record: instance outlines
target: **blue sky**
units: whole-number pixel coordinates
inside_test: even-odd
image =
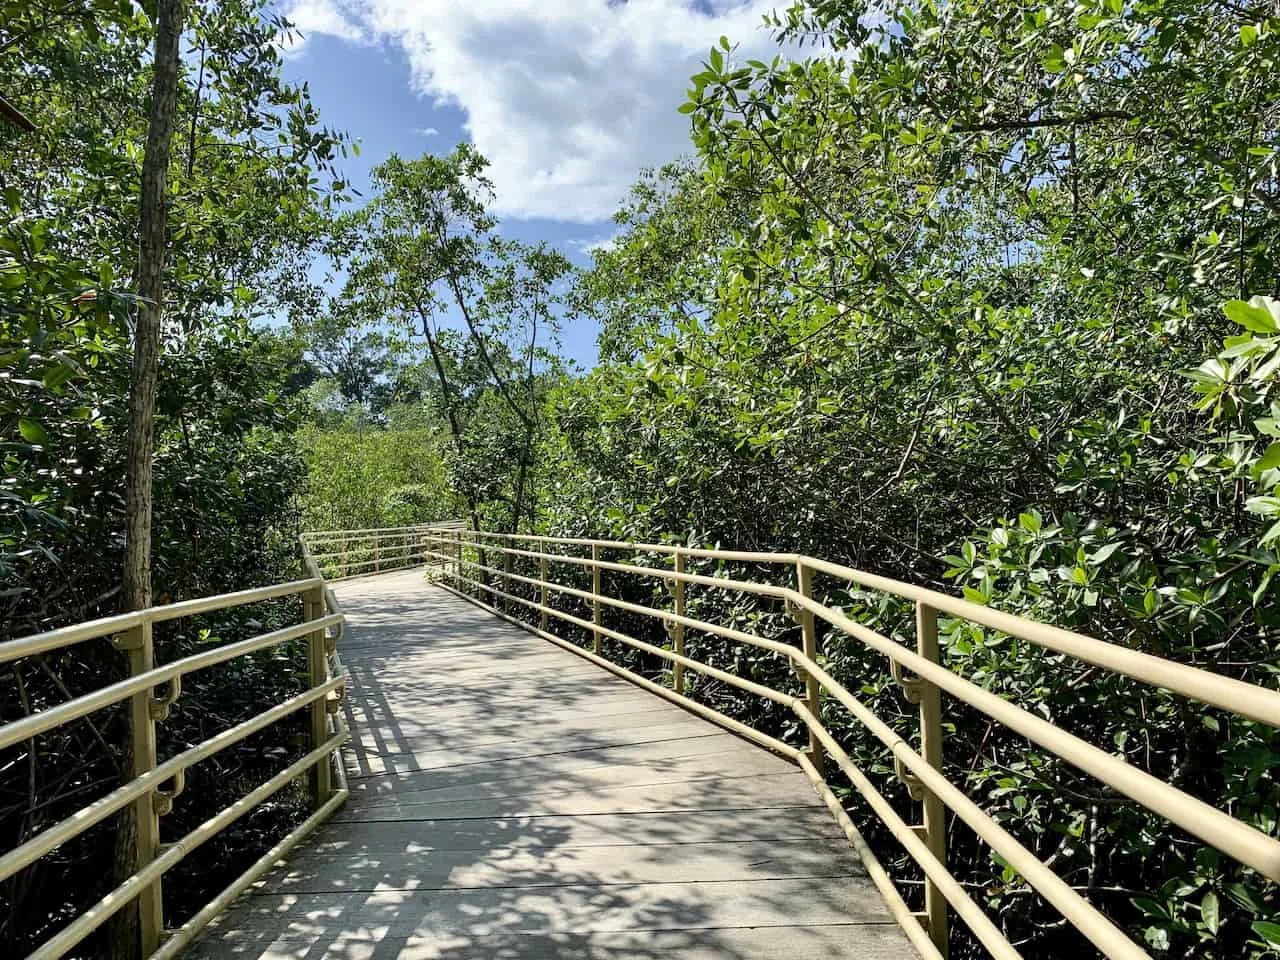
[[[413,92],[407,55],[398,47],[360,45],[322,34],[309,38],[300,54],[287,58],[284,73],[291,82],[307,82],[325,125],[344,130],[360,141],[360,155],[350,155],[341,163],[354,188],[367,196],[371,169],[393,153],[412,158],[425,152],[446,153],[467,137],[464,112],[457,106],[433,103]],[[561,250],[581,267],[591,266],[590,247],[611,237],[613,225],[609,220],[586,223],[540,218],[503,218],[503,235],[532,244],[543,240]],[[585,367],[595,361],[598,326],[587,318],[569,322],[562,332],[562,352]]]
[[[777,0],[497,0],[290,0],[283,8],[304,38],[287,52],[285,71],[289,80],[308,83],[324,122],[361,140],[361,155],[346,160],[346,172],[356,188],[365,191],[370,170],[393,152],[407,156],[447,152],[461,140],[471,140],[489,158],[504,235],[528,242],[547,241],[584,266],[590,263],[590,246],[608,241],[615,229],[609,218],[640,171],[690,151],[687,119],[677,113],[689,77],[722,34],[741,44],[741,59],[770,53],[773,45],[759,23]],[[587,322],[570,323],[563,334],[563,352],[587,366],[594,361],[596,329]]]

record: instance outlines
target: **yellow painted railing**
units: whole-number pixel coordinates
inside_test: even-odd
[[[53,960],[68,953],[121,909],[137,909],[142,956],[158,960],[176,957],[211,919],[345,802],[349,794],[341,762],[334,764],[335,753],[349,735],[338,713],[345,680],[337,649],[344,617],[303,542],[303,558],[308,577],[298,581],[151,608],[0,643],[0,664],[105,638],[128,657],[129,678],[0,726],[0,750],[116,704],[127,703],[133,775],[127,782],[58,823],[30,837],[19,846],[0,855],[0,880],[6,879],[117,812],[132,805],[137,823],[137,872],[30,954],[30,960]],[[156,753],[156,729],[181,694],[184,675],[301,638],[307,641],[310,688],[160,763]],[[165,930],[162,889],[163,875],[199,846],[301,776],[309,776],[314,809],[310,816],[177,930]],[[187,769],[295,712],[309,712],[310,752],[175,842],[161,844],[159,824],[183,790]],[[156,666],[152,635],[154,624],[284,597],[301,597],[304,613],[300,623]]]
[[[465,523],[459,519],[434,523],[401,527],[311,531],[303,534],[303,542],[320,571],[331,581],[373,574],[422,565],[427,562],[428,534],[429,530],[464,529]]]
[[[926,959],[946,956],[948,907],[995,958],[1018,958],[1020,954],[946,867],[945,810],[952,811],[1108,958],[1149,958],[1147,953],[943,775],[941,694],[962,701],[1271,880],[1280,882],[1280,842],[953,672],[939,662],[938,619],[941,614],[973,623],[1274,727],[1280,727],[1280,693],[834,563],[802,555],[697,549],[670,545],[510,535],[454,529],[412,530],[412,539],[425,542],[441,585],[538,635],[792,760],[804,771],[865,863],[868,873],[916,949]],[[818,646],[818,621],[885,656],[907,699],[919,708],[920,745],[917,750],[821,667]],[[833,762],[926,875],[924,912],[912,912],[835,797],[827,779]],[[692,585],[780,601],[802,627],[800,647],[687,615],[685,589]],[[893,753],[897,773],[922,809],[920,824],[906,823],[821,721],[823,702],[842,706]],[[685,696],[685,676],[690,670],[791,709],[809,733],[807,750],[794,747]],[[822,576],[910,601],[916,610],[916,647],[912,650],[814,599],[814,578]],[[686,632],[692,630],[786,656],[806,684],[802,696],[782,692],[691,658],[685,652]],[[671,609],[660,609],[603,594],[600,571],[613,571],[666,583],[672,595]],[[639,675],[601,656],[601,639],[607,637],[670,663],[671,688]],[[671,643],[660,647],[603,625],[603,606],[652,619],[666,626]],[[764,583],[688,572],[690,560],[737,562],[777,569],[776,582]],[[551,618],[590,633],[590,651],[561,637],[549,629]],[[579,601],[591,620],[563,611],[549,602],[552,593]],[[564,583],[563,570],[590,572],[590,590]],[[520,605],[536,614],[538,627],[497,608],[500,601],[509,611]],[[648,566],[636,558],[643,554],[670,556],[671,567]],[[628,563],[602,560],[605,551],[633,558]],[[513,572],[513,560],[519,561],[537,576]]]

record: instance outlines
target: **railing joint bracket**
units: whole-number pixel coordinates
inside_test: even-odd
[[[112,636],[110,641],[114,649],[120,652],[127,652],[140,649],[144,646],[144,639],[140,630],[136,629],[131,629]]]
[[[895,757],[894,762],[896,776],[905,786],[911,799],[918,802],[924,797],[924,787],[920,779],[910,772],[899,758]]]
[[[168,718],[170,709],[180,696],[182,688],[181,675],[177,674],[169,681],[168,689],[163,696],[152,696],[148,702],[148,713],[153,721],[162,722]]]
[[[902,688],[905,699],[912,704],[920,704],[922,697],[922,689],[924,682],[921,678],[907,675],[899,662],[891,658],[890,663],[891,674],[895,682]]]
[[[178,769],[172,779],[172,788],[168,790],[156,789],[152,791],[152,807],[157,816],[164,816],[171,812],[174,800],[178,798],[185,790],[185,769]]]

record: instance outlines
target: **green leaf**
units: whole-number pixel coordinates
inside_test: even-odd
[[[47,444],[49,437],[46,428],[39,422],[29,418],[19,418],[19,430],[24,439],[33,444]]]
[[[1270,444],[1261,458],[1257,461],[1256,466],[1259,471],[1280,467],[1280,442]]]
[[[1269,527],[1260,538],[1260,542],[1264,545],[1268,545],[1280,538],[1280,521],[1277,521]]]
[[[1119,542],[1114,542],[1102,546],[1088,557],[1090,563],[1097,565],[1101,565],[1123,545]]]
[[[75,369],[66,364],[60,364],[47,370],[43,376],[42,381],[46,388],[56,391],[76,374]]]
[[[1250,890],[1240,882],[1227,884],[1224,890],[1230,898],[1252,913],[1258,913],[1262,912],[1262,906]]]
[[[1141,911],[1144,915],[1164,918],[1168,918],[1168,911],[1164,906],[1153,899],[1149,897],[1135,897],[1131,899],[1131,903]]]
[[[1163,952],[1169,950],[1169,931],[1162,927],[1150,926],[1144,932],[1144,939],[1152,948]]]
[[[1248,512],[1266,516],[1280,515],[1280,499],[1272,496],[1259,496],[1247,498],[1245,507]]]
[[[1217,896],[1212,892],[1208,892],[1203,896],[1200,907],[1203,923],[1210,932],[1216,935],[1219,925],[1219,905]]]
[[[1277,315],[1279,304],[1267,297],[1255,296],[1250,301],[1234,300],[1228,302],[1224,307],[1227,317],[1249,330],[1259,333],[1269,334],[1276,333],[1280,328],[1277,324]]]
[[[1274,947],[1280,947],[1280,924],[1266,921],[1257,921],[1251,924],[1251,929],[1266,941],[1270,945]]]

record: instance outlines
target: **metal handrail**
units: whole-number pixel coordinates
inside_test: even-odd
[[[36,736],[111,705],[128,701],[132,779],[0,856],[0,880],[8,878],[131,804],[137,821],[137,872],[36,949],[28,960],[53,960],[68,953],[122,908],[138,910],[141,954],[152,959],[175,957],[209,921],[345,802],[349,795],[343,765],[333,759],[350,735],[336,714],[347,683],[337,651],[345,619],[334,595],[325,583],[304,539],[300,542],[307,579],[166,605],[57,629],[0,644],[0,663],[106,638],[129,659],[129,678],[0,726],[0,749]],[[156,756],[156,729],[180,695],[183,676],[259,650],[306,637],[311,686],[304,692],[282,701],[160,763]],[[161,944],[164,922],[161,885],[164,874],[196,848],[301,775],[309,775],[315,812]],[[159,844],[159,821],[183,790],[186,769],[301,709],[310,713],[311,751],[174,843]],[[302,597],[302,622],[155,666],[152,628],[157,623],[289,596]]]
[[[322,568],[330,573],[329,582],[361,576],[421,566],[428,562],[425,554],[427,532],[434,530],[460,530],[465,528],[465,520],[452,520],[429,524],[345,530],[314,531],[302,534],[309,557],[316,561],[315,575],[319,576]]]
[[[442,587],[785,756],[800,765],[867,865],[868,872],[915,947],[927,958],[946,955],[948,905],[994,957],[1021,956],[945,866],[944,810],[949,808],[1107,957],[1146,958],[1148,954],[944,776],[942,771],[940,694],[945,691],[1274,881],[1280,879],[1280,842],[952,672],[939,662],[936,621],[942,612],[1263,723],[1280,727],[1280,693],[925,589],[808,556],[571,538],[556,538],[437,528],[427,535]],[[819,666],[816,647],[817,620],[885,655],[908,699],[920,706],[921,750],[911,745]],[[911,912],[833,795],[823,770],[830,757],[926,874],[924,913]],[[900,777],[924,807],[923,824],[907,824],[837,742],[819,718],[822,699],[839,703],[892,752]],[[684,586],[695,585],[780,600],[802,625],[804,649],[686,615]],[[808,750],[799,750],[685,696],[683,682],[688,669],[791,708],[809,734]],[[830,576],[915,603],[918,647],[913,651],[813,599],[814,574]],[[806,682],[806,694],[797,697],[700,662],[684,653],[684,630],[688,628],[784,655]],[[672,589],[674,610],[661,609],[604,595],[599,581],[604,570],[657,579]],[[686,572],[689,558],[788,566],[794,571],[796,587]],[[600,655],[604,636],[672,663],[672,689],[638,675]],[[602,625],[602,606],[648,617],[666,626],[674,641],[670,650]],[[602,560],[602,550],[671,555],[674,568]],[[590,591],[556,581],[548,569],[555,563],[591,571]],[[592,633],[591,651],[560,637],[548,629],[550,617]],[[548,601],[552,592],[590,603],[591,621],[558,609]],[[497,608],[500,599],[539,614],[537,627]],[[536,578],[511,571],[513,556],[538,562]],[[533,587],[533,599],[512,592],[512,583]],[[483,562],[480,557],[503,557],[502,568]],[[590,558],[565,552],[590,547]]]
[[[439,521],[395,527],[358,528],[346,529],[306,531],[302,535],[304,541],[310,545],[322,542],[357,536],[388,534],[400,534],[410,530],[464,529],[467,523],[461,519],[451,521]]]

